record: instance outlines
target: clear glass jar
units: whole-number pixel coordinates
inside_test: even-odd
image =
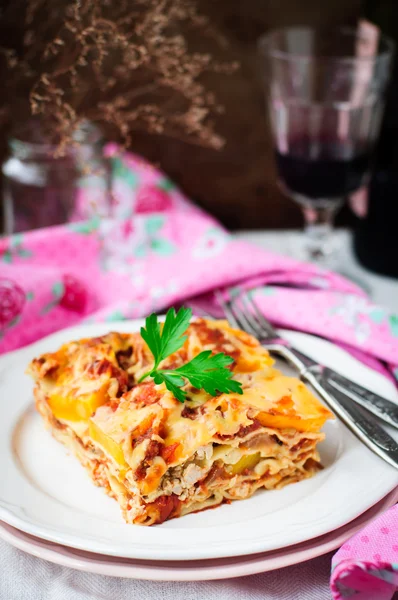
[[[59,147],[53,143],[39,121],[34,119],[17,130],[9,140],[9,157],[2,165],[3,188],[4,233],[8,235],[28,230],[62,224],[68,222],[83,220],[96,216],[104,217],[110,214],[110,184],[111,174],[109,161],[103,156],[103,141],[100,130],[91,123],[85,122],[74,132],[72,143],[60,151]]]

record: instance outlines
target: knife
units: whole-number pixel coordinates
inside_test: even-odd
[[[342,391],[333,385],[324,374],[325,369],[292,347],[286,348],[282,355],[298,369],[300,378],[311,385],[334,413],[350,430],[359,439],[371,450],[392,466],[398,469],[398,444],[391,435],[383,429],[375,418],[369,412],[365,411],[347,396],[346,390]]]
[[[326,400],[325,395],[329,395],[328,402],[332,410],[345,424],[368,448],[392,466],[398,469],[398,443],[381,427],[376,419],[370,414],[354,403],[350,402],[346,395],[335,388],[322,376],[313,377],[317,384],[307,379],[320,395]]]
[[[398,428],[398,405],[346,378],[328,367],[323,367],[322,377],[327,380],[335,390],[338,390],[353,400],[358,404],[393,427]]]
[[[352,396],[346,396],[344,392],[333,386],[323,375],[324,367],[292,346],[286,339],[281,338],[279,334],[257,309],[256,305],[252,303],[259,315],[259,320],[249,319],[248,314],[236,307],[236,298],[227,303],[219,292],[216,296],[228,319],[234,327],[240,328],[250,334],[255,336],[266,349],[277,354],[282,357],[296,369],[301,379],[310,384],[334,413],[362,443],[393,467],[398,469],[398,443],[379,424],[372,414],[366,411],[359,405],[352,401]],[[336,372],[335,382],[342,384]],[[396,408],[393,403],[389,403],[391,410]],[[367,390],[362,387],[365,397]],[[384,413],[380,411],[379,415],[384,417]]]
[[[328,367],[323,366],[312,359],[289,344],[285,342],[285,345],[276,345],[272,347],[273,351],[280,355],[291,363],[299,370],[300,376],[304,376],[307,371],[317,376],[322,375],[322,380],[329,382],[334,391],[338,391],[345,395],[374,415],[388,424],[398,429],[398,405],[391,401],[369,390],[345,377]],[[268,343],[266,347],[271,347]]]
[[[236,320],[239,319],[241,326],[247,325],[268,349],[284,357],[286,350],[290,349],[290,362],[299,370],[305,368],[317,374],[322,371],[325,380],[329,381],[334,388],[347,396],[352,400],[391,426],[398,428],[398,405],[352,381],[329,368],[325,367],[299,351],[285,338],[281,337],[279,333],[265,317],[258,307],[252,296],[246,293],[241,295],[241,301],[246,310],[242,309],[235,298],[227,304],[221,294],[216,294],[217,299],[229,316]]]

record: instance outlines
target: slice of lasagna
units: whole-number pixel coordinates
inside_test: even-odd
[[[89,472],[94,482],[117,500],[128,523],[150,525],[235,500],[248,498],[259,488],[276,489],[312,476],[321,468],[316,446],[325,436],[319,431],[331,414],[298,379],[285,376],[273,367],[273,360],[257,340],[241,331],[232,329],[227,322],[200,319],[190,324],[184,346],[162,362],[162,368],[174,369],[190,360],[204,350],[226,353],[234,359],[232,366],[234,377],[243,384],[243,395],[231,393],[213,397],[186,384],[187,400],[181,404],[163,385],[156,385],[152,380],[137,383],[141,375],[152,366],[153,357],[140,334],[111,333],[94,339],[84,339],[63,345],[57,352],[46,354],[32,361],[28,370],[36,381],[35,394],[37,408],[55,437],[73,451]]]

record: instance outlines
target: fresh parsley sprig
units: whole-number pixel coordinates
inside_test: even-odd
[[[203,351],[187,363],[175,369],[158,369],[160,363],[171,354],[181,348],[188,336],[184,335],[188,327],[193,312],[188,308],[182,308],[176,313],[174,307],[168,310],[162,330],[156,314],[152,314],[146,319],[145,326],[141,328],[141,335],[154,357],[154,367],[139,378],[139,383],[149,376],[153,378],[156,384],[164,383],[167,389],[172,392],[176,399],[181,402],[185,401],[187,394],[182,388],[188,380],[196,388],[204,390],[213,396],[220,392],[225,393],[233,392],[242,394],[242,384],[232,379],[233,374],[227,367],[233,362],[233,358],[223,353],[214,354],[209,350]]]

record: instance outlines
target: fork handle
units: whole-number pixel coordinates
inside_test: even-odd
[[[321,365],[289,344],[286,340],[278,339],[277,338],[276,343],[270,343],[265,340],[265,347],[269,350],[278,354],[284,358],[296,368],[300,374],[300,375],[309,369],[314,370],[322,369]]]
[[[383,420],[392,426],[398,429],[398,405],[375,393],[355,383],[329,368],[325,367],[323,370],[323,377],[337,390],[343,393],[367,410]]]
[[[331,409],[359,440],[363,442],[369,449],[392,466],[398,469],[398,444],[379,424],[373,416],[367,413],[354,403],[343,393],[336,389],[321,375],[316,376],[309,371],[303,378],[310,383]]]

